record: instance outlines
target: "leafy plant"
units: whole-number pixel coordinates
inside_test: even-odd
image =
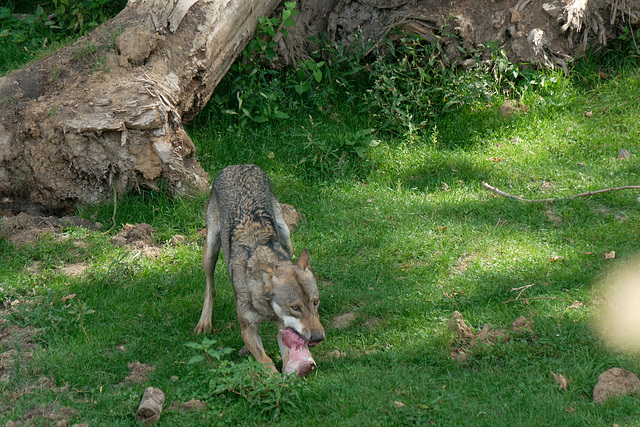
[[[211,395],[223,395],[229,398],[245,400],[252,407],[258,408],[262,414],[269,416],[274,422],[282,412],[289,408],[295,408],[302,385],[294,376],[288,376],[274,375],[266,371],[264,367],[253,359],[246,359],[237,363],[223,358],[233,352],[233,349],[226,347],[215,348],[218,341],[204,337],[201,343],[189,342],[186,346],[204,352],[189,359],[189,364],[200,363],[206,360],[209,362],[209,391]]]
[[[78,298],[76,305],[71,305],[69,312],[71,315],[75,316],[75,320],[82,330],[85,335],[87,342],[91,342],[84,325],[84,317],[91,314],[95,313],[95,310],[90,309],[85,302],[83,302]]]
[[[323,170],[335,169],[336,165],[345,162],[349,156],[356,156],[361,159],[365,159],[368,148],[372,145],[374,141],[372,128],[363,129],[355,131],[345,131],[334,133],[330,138],[328,134],[322,139],[314,137],[312,130],[316,125],[313,120],[312,116],[309,116],[310,129],[301,126],[306,136],[306,141],[304,144],[305,151],[309,154],[300,162],[303,163],[308,161],[315,166],[319,166]]]
[[[108,20],[112,13],[108,6],[114,1],[110,0],[52,0],[54,7],[54,12],[53,19],[55,23],[52,28],[63,30],[66,33],[75,33],[82,35]]]
[[[252,68],[257,64],[262,64],[266,61],[274,61],[277,55],[276,49],[278,44],[275,39],[278,34],[285,36],[289,35],[285,27],[292,27],[295,23],[294,17],[298,15],[295,9],[296,1],[285,2],[281,17],[259,17],[255,36],[251,40],[243,52],[241,68]]]
[[[307,59],[302,62],[297,70],[297,75],[300,82],[294,86],[295,91],[300,95],[311,89],[314,83],[316,84],[321,82],[323,74],[321,69],[325,65],[325,61],[321,61],[317,62],[312,59]]]
[[[201,350],[204,354],[199,354],[192,357],[189,361],[190,364],[202,362],[206,359],[213,365],[214,363],[213,359],[220,363],[221,358],[233,352],[232,348],[225,347],[219,348],[214,348],[218,341],[207,337],[204,337],[201,343],[191,342],[185,344],[186,346],[197,350]]]

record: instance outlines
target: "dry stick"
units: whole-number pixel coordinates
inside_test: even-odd
[[[515,299],[504,301],[503,300],[503,304],[511,303],[516,302],[522,302],[526,304],[528,304],[530,300],[555,300],[567,302],[574,302],[566,299],[559,299],[555,296],[541,297],[543,296],[539,297],[528,297],[519,299]]]
[[[507,198],[511,198],[522,202],[533,203],[547,202],[550,203],[556,202],[564,200],[571,200],[575,199],[579,197],[584,197],[607,192],[613,191],[617,191],[629,189],[640,189],[640,186],[625,186],[621,187],[604,189],[582,193],[567,197],[552,198],[542,199],[534,199],[536,200],[522,198],[502,191],[490,185],[483,181],[482,186],[487,190]]]
[[[516,291],[520,291],[515,300],[519,300],[519,299],[523,292],[527,290],[527,289],[536,285],[534,282],[533,284],[522,286],[517,288],[513,288],[510,290],[511,292]]]
[[[516,298],[511,300],[503,301],[503,305],[504,304],[515,302],[523,302],[526,304],[531,300],[555,300],[558,298],[554,296],[549,296],[551,297],[529,297],[520,299]]]

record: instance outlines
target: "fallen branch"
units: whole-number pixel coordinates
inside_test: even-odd
[[[640,189],[640,186],[627,186],[612,188],[604,189],[577,194],[572,196],[555,198],[539,199],[527,199],[504,192],[490,185],[483,181],[482,186],[489,191],[507,198],[511,198],[522,202],[533,203],[539,203],[544,202],[551,203],[560,201],[565,200],[571,200],[575,199],[579,197],[584,197],[603,193],[607,192],[624,190],[629,189]]]
[[[516,302],[522,302],[526,304],[527,304],[532,300],[555,300],[558,298],[555,296],[552,296],[548,297],[536,297],[518,298],[510,300],[504,301],[503,300],[503,304],[511,303]]]
[[[536,285],[534,282],[533,284],[527,285],[521,287],[515,288],[513,288],[510,290],[511,292],[516,291],[520,291],[518,295],[515,299],[515,300],[519,300],[519,299],[523,292],[527,290],[527,289]]]

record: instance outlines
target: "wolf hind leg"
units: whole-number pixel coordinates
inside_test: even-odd
[[[288,227],[284,219],[280,205],[280,203],[275,199],[273,206],[274,213],[276,226],[276,231],[280,241],[288,252],[291,257],[293,253],[293,249],[290,237],[290,232]]]
[[[198,334],[210,331],[212,328],[212,311],[215,300],[215,293],[214,274],[221,246],[220,227],[220,222],[219,213],[215,199],[209,202],[207,213],[207,234],[202,256],[202,264],[206,279],[206,286],[203,307],[200,319],[194,331]]]

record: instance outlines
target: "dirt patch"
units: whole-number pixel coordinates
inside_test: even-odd
[[[78,277],[82,275],[88,267],[84,262],[66,265],[60,268],[60,270],[65,276],[74,277]]]
[[[476,333],[466,324],[461,314],[456,310],[452,315],[448,325],[449,330],[454,334],[454,344],[451,349],[450,353],[452,358],[462,362],[466,362],[472,353],[482,346],[492,346],[499,342],[508,340],[511,337],[507,331],[500,329],[491,329],[488,325],[484,325],[481,330]],[[521,320],[523,316],[514,322],[514,331],[517,324],[527,326],[519,326],[519,328],[529,327],[533,329],[533,321],[528,318],[529,322]],[[519,334],[522,329],[518,329]]]
[[[66,426],[70,424],[71,419],[75,418],[79,414],[75,409],[68,407],[59,407],[54,404],[49,404],[45,406],[33,406],[27,410],[23,416],[16,423],[10,422],[5,425],[19,426],[42,425]]]
[[[62,233],[66,228],[75,227],[83,227],[92,230],[98,230],[100,225],[76,216],[65,216],[60,218],[53,216],[46,216],[32,215],[22,212],[15,216],[6,216],[0,219],[0,238],[5,238],[17,247],[37,242],[43,235],[54,235]]]
[[[29,361],[33,356],[36,345],[34,337],[38,334],[38,329],[31,327],[22,328],[12,325],[3,328],[0,332],[0,384],[7,384],[10,380],[14,369],[18,360],[23,364]],[[0,317],[4,320],[7,309],[0,311]]]
[[[145,223],[141,223],[135,225],[129,224],[125,224],[122,231],[111,239],[112,243],[119,247],[123,247],[126,246],[133,249],[138,249],[145,246],[154,246],[153,237],[154,231],[153,227]]]
[[[458,259],[453,271],[452,269],[451,275],[455,275],[463,273],[468,269],[471,264],[475,261],[476,257],[474,254],[464,254]]]
[[[516,334],[523,334],[527,333],[529,334],[533,334],[533,330],[535,326],[535,323],[532,318],[527,318],[523,316],[515,320],[512,325],[512,331]]]
[[[128,368],[130,369],[130,373],[127,376],[124,381],[121,385],[134,384],[142,384],[146,382],[150,374],[155,371],[156,367],[151,365],[147,365],[136,361],[135,361],[128,364]]]
[[[623,221],[627,219],[627,215],[625,213],[621,212],[617,212],[605,206],[598,206],[593,209],[593,212],[598,215],[605,217],[612,216],[618,221]]]
[[[545,209],[545,216],[546,214],[548,220],[554,224],[554,226],[559,226],[563,224],[563,220],[561,215],[553,209],[549,207]]]
[[[350,312],[334,317],[332,322],[333,326],[337,329],[344,329],[349,327],[356,319],[356,313]]]
[[[132,250],[138,250],[145,256],[152,258],[157,258],[162,254],[162,249],[155,245],[154,240],[154,234],[155,230],[148,224],[144,223],[140,223],[135,225],[129,224],[125,224],[122,231],[111,239],[112,243],[119,247],[125,247]]]
[[[194,410],[198,411],[206,409],[207,404],[203,401],[197,399],[193,399],[183,403],[178,401],[172,402],[171,406],[166,410],[171,411],[180,411],[185,412],[194,411]]]

